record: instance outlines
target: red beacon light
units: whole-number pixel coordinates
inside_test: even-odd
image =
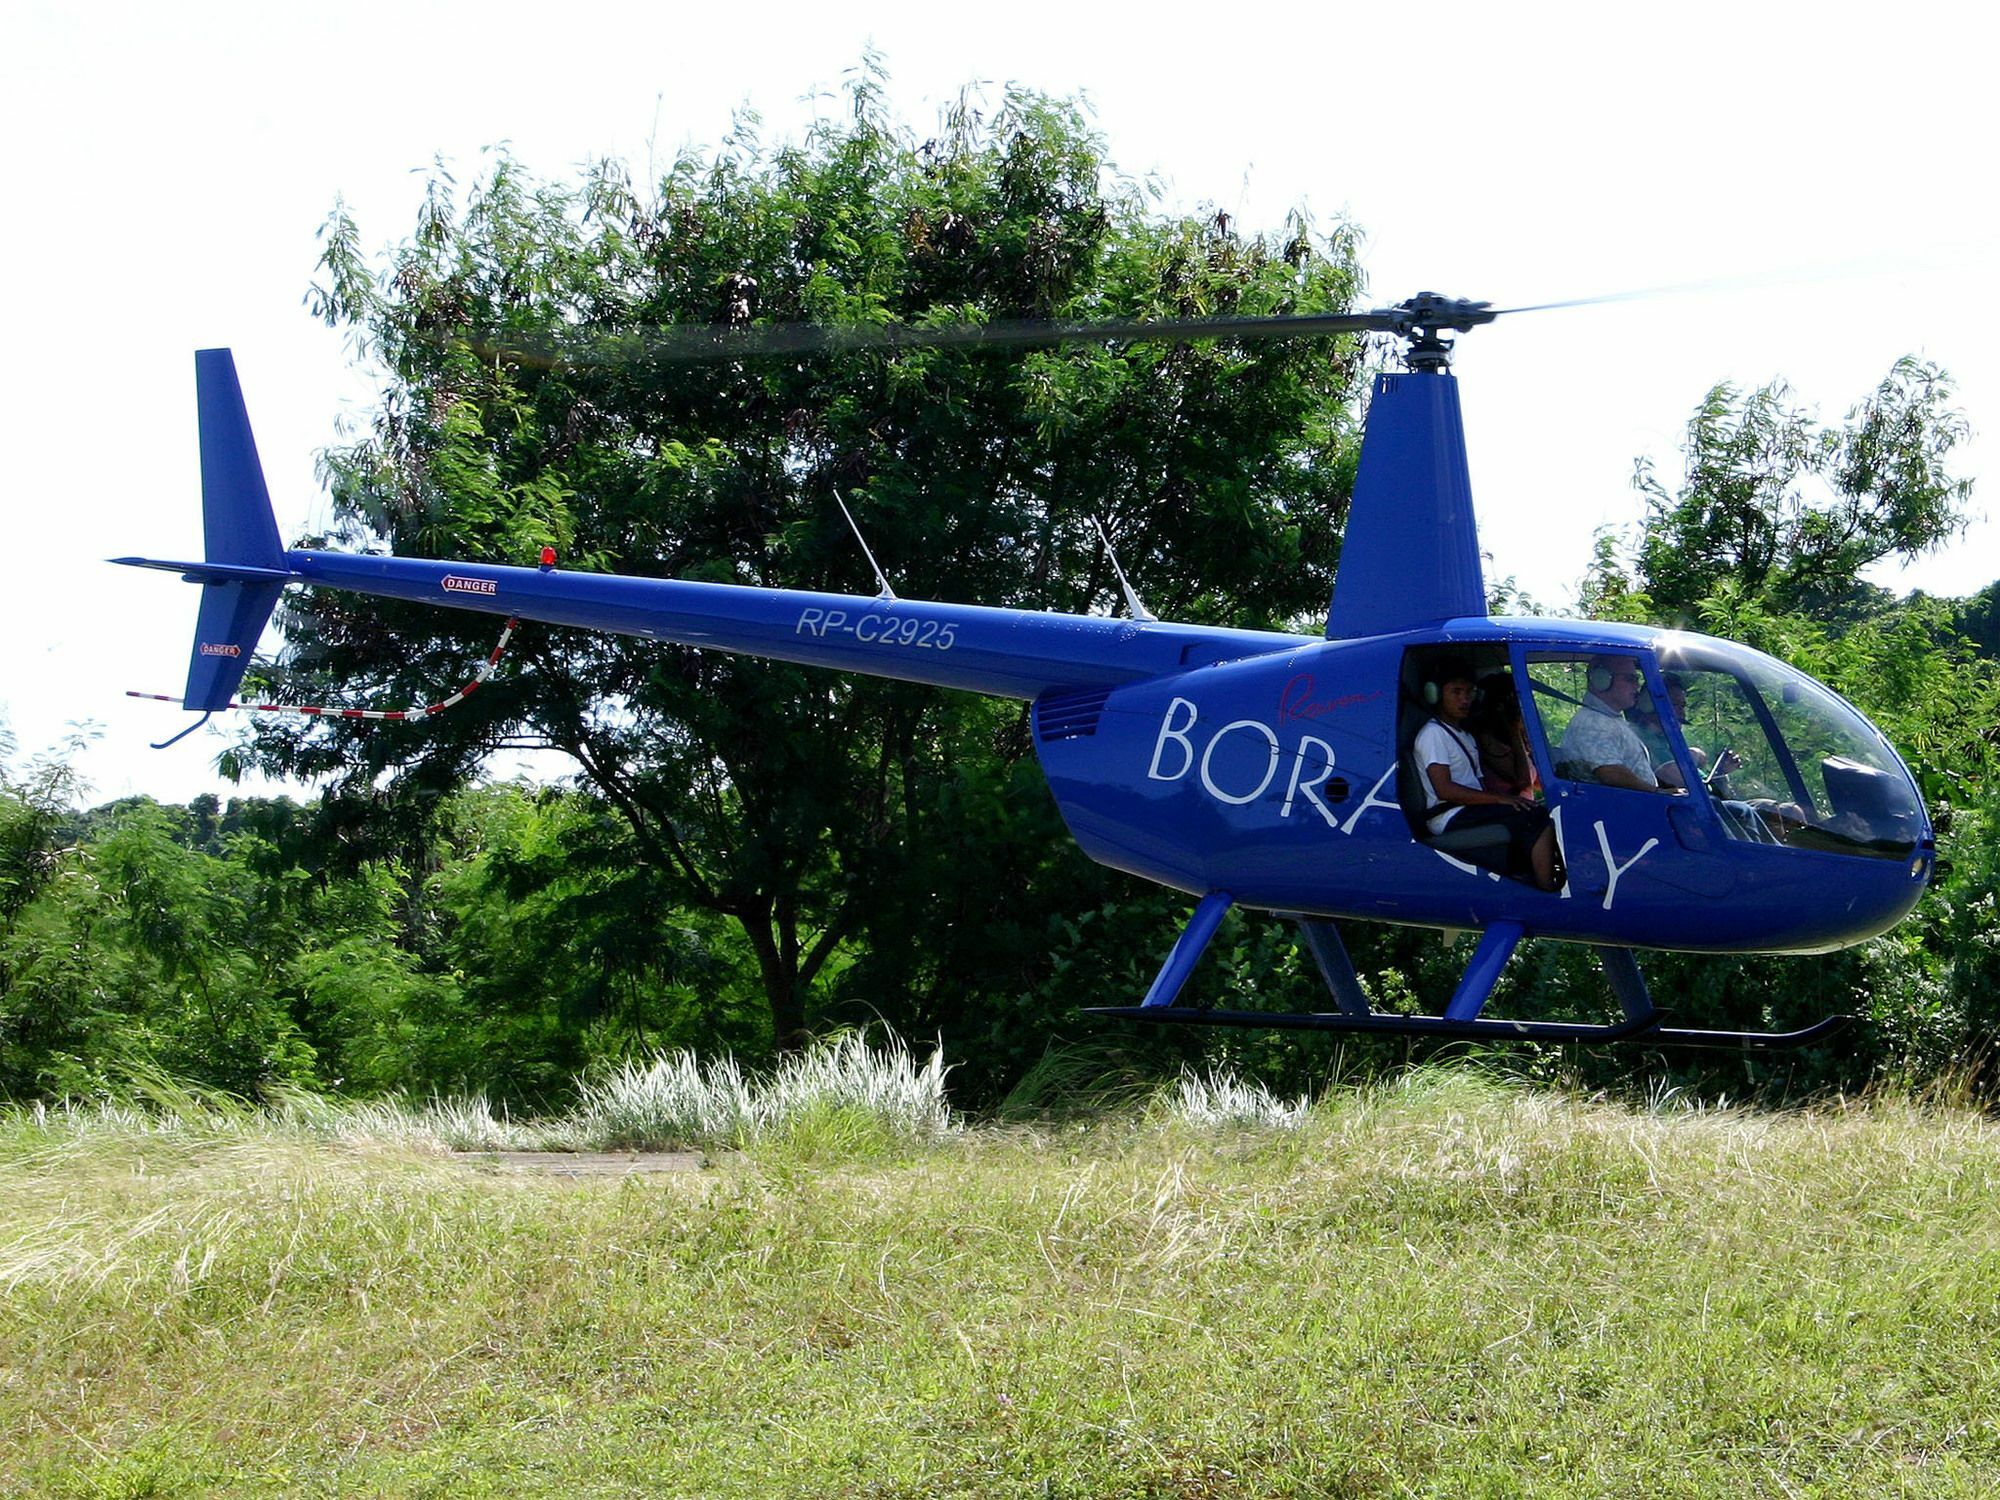
[[[547,572],[553,570],[557,557],[556,549],[550,545],[545,545],[541,548],[539,565],[540,571]]]

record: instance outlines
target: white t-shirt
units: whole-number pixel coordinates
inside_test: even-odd
[[[1594,771],[1599,766],[1620,765],[1630,771],[1644,787],[1657,788],[1658,782],[1651,756],[1635,727],[1621,715],[1600,703],[1594,696],[1586,696],[1582,707],[1571,719],[1562,738],[1558,759]]]
[[[1469,731],[1455,730],[1434,716],[1419,730],[1414,743],[1414,753],[1428,813],[1427,826],[1432,833],[1442,833],[1460,809],[1460,805],[1443,803],[1430,779],[1429,766],[1446,765],[1450,781],[1473,790],[1481,790],[1483,773],[1475,740]]]

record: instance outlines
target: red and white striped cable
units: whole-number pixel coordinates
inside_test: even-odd
[[[471,680],[450,697],[430,705],[401,710],[371,710],[325,706],[306,706],[264,702],[233,702],[225,706],[230,709],[269,713],[349,719],[399,721],[419,719],[442,712],[457,705],[488,680],[497,666],[519,621],[518,617],[508,619],[498,641],[486,661],[479,666]],[[126,696],[150,701],[183,704],[182,698],[127,690]]]

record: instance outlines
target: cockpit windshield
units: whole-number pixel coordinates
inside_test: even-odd
[[[1916,787],[1878,730],[1832,693],[1801,673],[1752,649],[1703,638],[1664,637],[1657,645],[1657,658],[1670,703],[1697,773],[1703,778],[1732,837],[1833,852],[1899,859],[1909,857],[1922,833],[1923,819]]]

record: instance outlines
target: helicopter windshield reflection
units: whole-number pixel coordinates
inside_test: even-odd
[[[1732,837],[1792,847],[1894,859],[1907,858],[1916,846],[1922,819],[1916,789],[1881,735],[1839,697],[1783,663],[1745,647],[1708,639],[1669,638],[1660,642],[1656,657],[1684,738]]]

